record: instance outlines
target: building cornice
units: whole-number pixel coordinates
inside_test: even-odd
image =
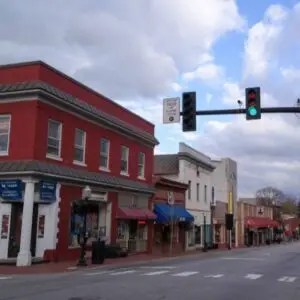
[[[28,100],[28,97],[39,100],[40,98],[48,100],[50,105],[55,104],[69,111],[77,113],[99,124],[117,131],[127,136],[135,138],[152,147],[159,144],[159,142],[154,136],[131,125],[115,117],[110,115],[87,103],[71,95],[61,91],[54,87],[42,81],[29,81],[25,82],[12,84],[0,84],[0,98],[5,99],[20,97],[25,96]]]
[[[187,152],[179,152],[178,155],[178,159],[181,160],[185,160],[208,171],[211,172],[216,168],[214,165],[199,159]]]

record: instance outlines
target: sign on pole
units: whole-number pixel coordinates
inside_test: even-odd
[[[163,99],[163,124],[180,123],[180,97],[175,97],[177,98],[167,98]]]

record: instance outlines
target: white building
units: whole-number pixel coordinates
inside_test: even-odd
[[[157,155],[155,157],[155,166],[154,170],[156,175],[162,175],[165,177],[188,184],[189,187],[186,193],[186,208],[194,217],[194,226],[187,232],[186,241],[186,249],[193,249],[196,247],[202,247],[204,243],[204,235],[208,244],[210,244],[212,236],[210,227],[211,223],[211,208],[212,194],[211,175],[216,166],[209,157],[183,143],[179,143],[179,151],[177,154]],[[206,237],[204,233],[204,228],[206,228]]]
[[[214,187],[215,193],[215,200],[218,207],[218,202],[225,203],[228,205],[231,192],[232,206],[232,211],[234,218],[235,228],[237,228],[237,220],[236,216],[237,206],[237,193],[238,195],[237,186],[237,162],[229,158],[223,158],[218,160],[213,160],[212,162],[215,166],[215,168],[211,175],[211,182]],[[237,245],[237,233],[234,229],[232,232],[232,238],[233,244]],[[222,239],[221,243],[225,242],[226,230],[224,225],[222,230],[225,231],[221,233]],[[224,221],[225,225],[225,211],[220,213],[217,206],[216,212],[222,214]],[[228,212],[228,206],[226,212]]]

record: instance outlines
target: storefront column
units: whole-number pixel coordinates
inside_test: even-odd
[[[32,220],[33,216],[34,196],[35,196],[34,191],[36,181],[31,179],[26,180],[22,180],[25,184],[25,188],[23,205],[22,224],[21,232],[20,249],[17,259],[17,266],[30,266],[32,257],[31,256],[31,249],[30,251],[31,242]]]

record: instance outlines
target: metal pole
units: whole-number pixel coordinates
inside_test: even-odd
[[[204,236],[204,240],[203,251],[206,252],[207,250],[207,246],[206,231],[206,215],[204,215],[204,234],[203,238]]]
[[[172,251],[173,237],[173,220],[174,208],[172,203],[171,205],[171,215],[170,230],[170,248],[169,250],[170,256],[172,255]]]

